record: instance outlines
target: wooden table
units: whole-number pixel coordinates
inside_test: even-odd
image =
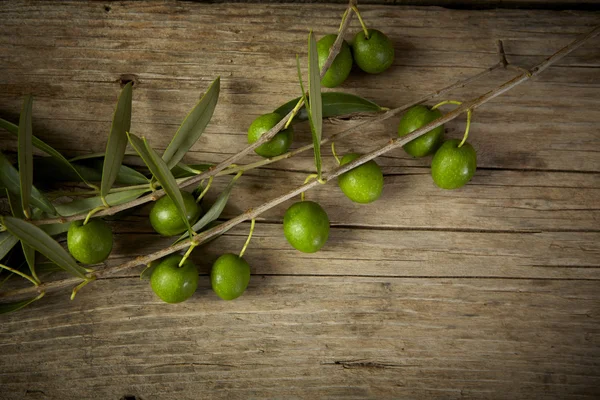
[[[309,255],[292,250],[282,235],[282,216],[289,202],[260,217],[247,257],[254,273],[247,293],[233,302],[220,301],[210,289],[209,268],[220,253],[240,251],[250,225],[243,224],[193,254],[202,274],[200,288],[190,301],[174,306],[160,302],[136,269],[89,285],[71,302],[66,291],[51,294],[30,308],[0,318],[0,399],[74,399],[419,398],[523,398],[597,398],[600,394],[600,133],[600,42],[597,38],[539,76],[475,111],[470,140],[478,152],[479,166],[473,181],[458,191],[436,189],[429,174],[430,159],[413,159],[399,149],[376,160],[384,169],[386,185],[382,199],[370,206],[353,205],[332,182],[306,195],[324,206],[333,224],[330,239],[323,251]],[[211,124],[186,159],[191,162],[218,162],[246,146],[246,129],[253,119],[298,95],[294,55],[305,54],[308,28],[320,35],[336,31],[344,5],[209,4],[149,2],[15,2],[0,4],[0,116],[17,122],[23,94],[34,93],[34,132],[68,156],[103,151],[122,78],[135,80],[132,132],[146,136],[156,149],[164,149],[181,121],[214,77],[221,75],[221,97]],[[600,23],[600,14],[589,11],[452,10],[441,8],[364,5],[361,10],[368,25],[385,31],[394,41],[397,55],[393,68],[377,77],[355,71],[341,89],[394,108],[485,69],[497,61],[495,40],[502,39],[510,63],[528,68]],[[300,184],[313,169],[311,152],[245,174],[236,187],[222,218],[230,218]],[[143,209],[112,223],[117,240],[108,266],[165,247],[171,242],[153,233]],[[397,117],[337,143],[338,152],[374,150],[396,135]],[[501,70],[445,97],[466,100],[493,88],[517,73]],[[351,127],[357,121],[326,121],[325,136]],[[464,118],[446,124],[448,138],[462,136]],[[8,152],[16,150],[14,136],[0,131],[1,149]],[[307,126],[298,126],[295,147],[311,142]],[[211,203],[230,178],[218,178],[207,199]],[[325,169],[336,166],[328,148],[324,149]]]

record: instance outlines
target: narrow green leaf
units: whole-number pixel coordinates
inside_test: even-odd
[[[101,197],[107,196],[117,176],[124,157],[125,151],[127,144],[127,137],[126,133],[130,130],[132,107],[132,84],[130,81],[122,90],[118,100],[113,119],[111,129],[107,143],[103,168],[101,186]]]
[[[207,170],[215,164],[193,164],[187,165],[180,162],[173,168],[171,170],[175,178],[179,179],[180,178],[195,176],[196,175]]]
[[[61,268],[54,263],[50,261],[45,261],[37,264],[37,268],[39,275],[55,272],[62,271],[62,268]]]
[[[54,236],[67,232],[70,226],[71,222],[67,222],[65,223],[45,224],[40,226],[42,230],[51,236]]]
[[[2,260],[16,244],[19,240],[13,235],[8,232],[1,232],[0,235],[0,260]]]
[[[38,280],[36,271],[35,266],[35,249],[30,246],[23,241],[21,241],[21,244],[24,256],[27,263],[32,276],[34,277],[34,279]]]
[[[19,179],[19,173],[5,156],[0,151],[0,182],[10,193],[21,196],[20,182]],[[29,198],[31,204],[36,207],[51,215],[55,215],[56,211],[53,205],[32,185],[30,200]]]
[[[87,279],[86,275],[87,271],[77,263],[73,258],[63,247],[40,228],[26,221],[14,217],[4,216],[0,220],[9,232],[32,247],[62,268],[73,275],[83,279]]]
[[[97,153],[92,153],[81,155],[71,158],[67,161],[72,162],[98,158],[102,158],[102,160],[105,156],[105,152],[99,152]],[[139,157],[137,153],[135,152],[128,152],[126,151],[124,155],[125,156],[132,156]]]
[[[136,185],[149,183],[149,179],[147,178],[141,173],[132,168],[125,165],[120,165],[117,176],[115,182],[120,184],[129,185]],[[97,168],[101,169],[101,160],[91,160],[87,163],[95,169]]]
[[[37,280],[37,276],[35,268],[35,251],[33,248],[23,241],[21,241],[22,250],[29,268],[32,276]],[[7,195],[12,213],[13,216],[17,218],[25,219],[24,210],[20,207],[22,206],[22,202],[17,195],[12,194],[7,191]],[[42,214],[38,208],[38,214]]]
[[[140,279],[143,280],[149,280],[155,268],[159,265],[162,260],[163,259],[158,259],[150,262],[142,272],[140,275]]]
[[[81,181],[87,185],[91,186],[88,180],[82,175],[79,172],[62,154],[41,140],[34,136],[32,136],[32,142],[33,146],[44,152],[52,157],[61,163],[68,168],[78,176]],[[18,136],[18,126],[0,118],[0,127],[4,128],[16,136]]]
[[[185,118],[169,145],[163,154],[162,158],[171,169],[179,163],[187,152],[196,142],[200,137],[211,119],[218,100],[220,89],[220,79],[218,76],[212,83],[208,90],[196,105]]]
[[[308,113],[314,147],[315,163],[318,177],[320,180],[322,171],[320,150],[322,134],[322,104],[320,79],[320,69],[318,63],[318,57],[316,40],[312,31],[309,34],[309,63],[308,67],[309,83],[308,89],[310,100],[308,108],[311,111]]]
[[[32,128],[32,107],[33,99],[31,95],[27,95],[23,104],[19,122],[18,139],[18,159],[21,205],[25,217],[30,218],[31,214],[29,206],[33,183],[33,163]]]
[[[129,140],[134,149],[136,150],[157,180],[178,209],[180,216],[190,231],[191,227],[186,217],[187,214],[181,192],[174,177],[165,161],[151,148],[146,140],[143,140],[132,134],[128,133]]]
[[[103,205],[102,198],[98,196],[75,200],[69,203],[61,204],[56,206],[59,213],[64,216],[69,216],[86,212]],[[150,192],[150,187],[143,189],[133,189],[120,192],[111,193],[105,197],[105,199],[109,205],[114,206],[136,199],[145,193]]]
[[[32,298],[16,302],[8,303],[0,303],[0,314],[4,314],[17,311],[21,309],[38,300],[44,296],[44,291],[38,295]]]
[[[321,94],[322,100],[323,118],[341,117],[359,113],[374,113],[383,111],[384,109],[375,103],[362,97],[347,93],[339,92],[325,92]],[[301,97],[293,99],[277,108],[274,112],[282,116],[287,115],[296,105]],[[293,123],[296,123],[308,120],[308,114],[304,105],[294,118]]]
[[[70,168],[68,168],[60,162],[50,157],[34,158],[34,182],[49,182],[64,181],[71,182],[79,180],[80,176],[84,178],[91,182],[95,181],[100,182],[102,175],[103,163],[103,159],[95,159],[72,163]],[[118,174],[116,178],[115,183],[126,185],[136,185],[149,183],[149,181],[143,174],[125,165],[121,165]]]
[[[228,201],[233,187],[239,176],[235,176],[228,185],[220,194],[212,205],[204,215],[192,227],[193,232],[199,232],[203,228],[212,222],[219,218]],[[185,238],[189,237],[189,232],[185,232],[175,243],[179,242]]]

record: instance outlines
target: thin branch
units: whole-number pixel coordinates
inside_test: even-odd
[[[457,108],[406,136],[392,140],[388,144],[349,163],[335,169],[324,177],[327,182],[346,172],[383,154],[402,146],[433,129],[456,118],[464,112],[474,109],[497,97],[537,75],[600,33],[600,25],[593,30],[572,42],[527,72],[521,74],[490,91],[470,101],[466,101]],[[123,264],[95,272],[96,277],[100,279],[154,260],[184,249],[193,244],[198,245],[226,232],[244,221],[253,219],[264,212],[320,184],[317,180],[313,180],[271,200],[253,209],[247,211],[221,224],[210,229],[199,233],[192,238],[148,255],[138,257]],[[51,291],[78,284],[82,280],[75,278],[44,283],[36,288],[28,288],[0,293],[0,298],[24,295],[36,290],[40,291]]]

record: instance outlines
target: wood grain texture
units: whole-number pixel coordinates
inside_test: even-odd
[[[381,201],[360,207],[345,199],[333,181],[306,195],[324,206],[332,222],[331,238],[321,252],[307,255],[294,251],[283,238],[281,222],[287,203],[261,216],[246,256],[254,274],[246,295],[232,302],[219,301],[211,291],[208,275],[212,262],[223,252],[239,252],[250,226],[244,223],[192,254],[201,274],[201,287],[189,302],[173,306],[160,303],[136,269],[87,286],[72,303],[65,292],[53,294],[17,314],[0,317],[0,399],[9,399],[175,399],[222,398],[523,399],[599,398],[600,300],[600,138],[597,127],[600,116],[600,41],[596,39],[531,81],[476,111],[470,140],[478,151],[478,172],[471,183],[458,191],[441,191],[432,184],[427,159],[413,159],[400,150],[379,158],[387,182]],[[221,75],[221,97],[210,126],[185,159],[189,162],[217,162],[246,146],[246,128],[254,118],[298,95],[294,55],[305,51],[307,30],[312,27],[318,36],[336,30],[343,8],[338,4],[204,4],[189,2],[13,2],[0,2],[0,116],[16,122],[23,94],[34,94],[34,133],[67,155],[103,151],[122,78],[134,79],[132,131],[163,151],[184,116],[215,77]],[[495,64],[495,39],[502,39],[510,62],[526,67],[538,62],[600,22],[600,13],[579,11],[451,10],[442,8],[363,5],[362,14],[368,24],[386,32],[396,44],[396,64],[383,75],[371,76],[355,71],[340,90],[360,95],[393,108]],[[242,176],[221,218],[230,218],[300,184],[312,169],[313,156],[309,152]],[[109,223],[115,233],[115,248],[106,265],[114,265],[172,243],[152,232],[145,207]],[[372,150],[396,135],[396,118],[335,144],[339,152]],[[514,74],[509,71],[500,71],[449,96],[463,101],[488,90]],[[355,120],[326,121],[324,136],[349,128]],[[0,148],[8,153],[17,149],[13,135],[1,131]],[[297,125],[294,147],[311,142],[308,127]],[[204,204],[210,204],[230,178],[218,177]],[[447,137],[460,137],[464,119],[446,125]],[[324,169],[335,167],[329,149],[324,148]]]
[[[217,299],[202,276],[199,292],[188,302],[166,308],[136,277],[97,282],[71,303],[55,296],[37,307],[3,319],[0,329],[3,369],[0,377],[5,399],[21,399],[28,389],[34,398],[90,398],[117,399],[127,393],[144,399],[251,398],[475,398],[580,398],[598,396],[598,293],[596,281],[490,280],[256,276],[241,301],[224,302]]]

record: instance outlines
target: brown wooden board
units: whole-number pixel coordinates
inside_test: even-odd
[[[248,292],[233,302],[220,301],[210,289],[210,264],[222,253],[240,251],[250,226],[245,222],[192,254],[201,274],[199,290],[191,300],[179,305],[162,304],[139,275],[140,267],[88,285],[70,302],[67,291],[56,292],[18,313],[0,316],[0,399],[119,399],[280,398],[551,399],[599,397],[600,272],[600,39],[595,39],[539,76],[476,110],[469,140],[478,151],[479,168],[472,182],[456,192],[436,189],[429,175],[429,159],[413,159],[400,149],[377,159],[384,171],[386,186],[380,201],[361,207],[346,199],[333,181],[306,194],[326,208],[332,223],[330,240],[320,253],[297,253],[283,238],[281,221],[288,202],[260,216],[247,255],[253,274]],[[210,126],[185,159],[189,163],[218,162],[246,147],[246,129],[254,118],[299,95],[294,54],[305,54],[308,28],[320,35],[336,31],[344,7],[339,4],[208,4],[185,2],[11,2],[0,3],[0,116],[17,123],[23,94],[34,94],[34,133],[69,156],[103,151],[121,81],[134,78],[132,132],[146,137],[156,150],[163,150],[185,115],[216,76],[221,75],[221,97]],[[367,24],[386,32],[394,40],[397,57],[392,69],[377,77],[355,71],[339,90],[361,95],[387,107],[397,107],[491,66],[497,61],[495,40],[502,39],[510,63],[530,67],[600,23],[600,14],[592,11],[452,10],[444,8],[364,5],[360,8]],[[221,218],[230,218],[300,184],[313,169],[311,152],[245,174],[236,186]],[[115,233],[115,249],[106,264],[112,266],[169,245],[172,241],[152,233],[146,207],[110,223]],[[374,150],[396,135],[397,117],[336,143],[338,153]],[[467,100],[514,76],[515,71],[498,71],[444,98]],[[324,137],[348,128],[357,121],[337,120],[324,123]],[[16,151],[16,138],[1,130],[0,149],[9,153]],[[297,125],[294,148],[311,142],[306,125]],[[446,124],[447,136],[459,138],[464,128],[464,118]],[[219,177],[204,204],[210,204],[230,178]],[[325,170],[336,166],[329,149],[323,148]],[[353,20],[352,35],[360,28]],[[260,160],[252,154],[244,162]]]

